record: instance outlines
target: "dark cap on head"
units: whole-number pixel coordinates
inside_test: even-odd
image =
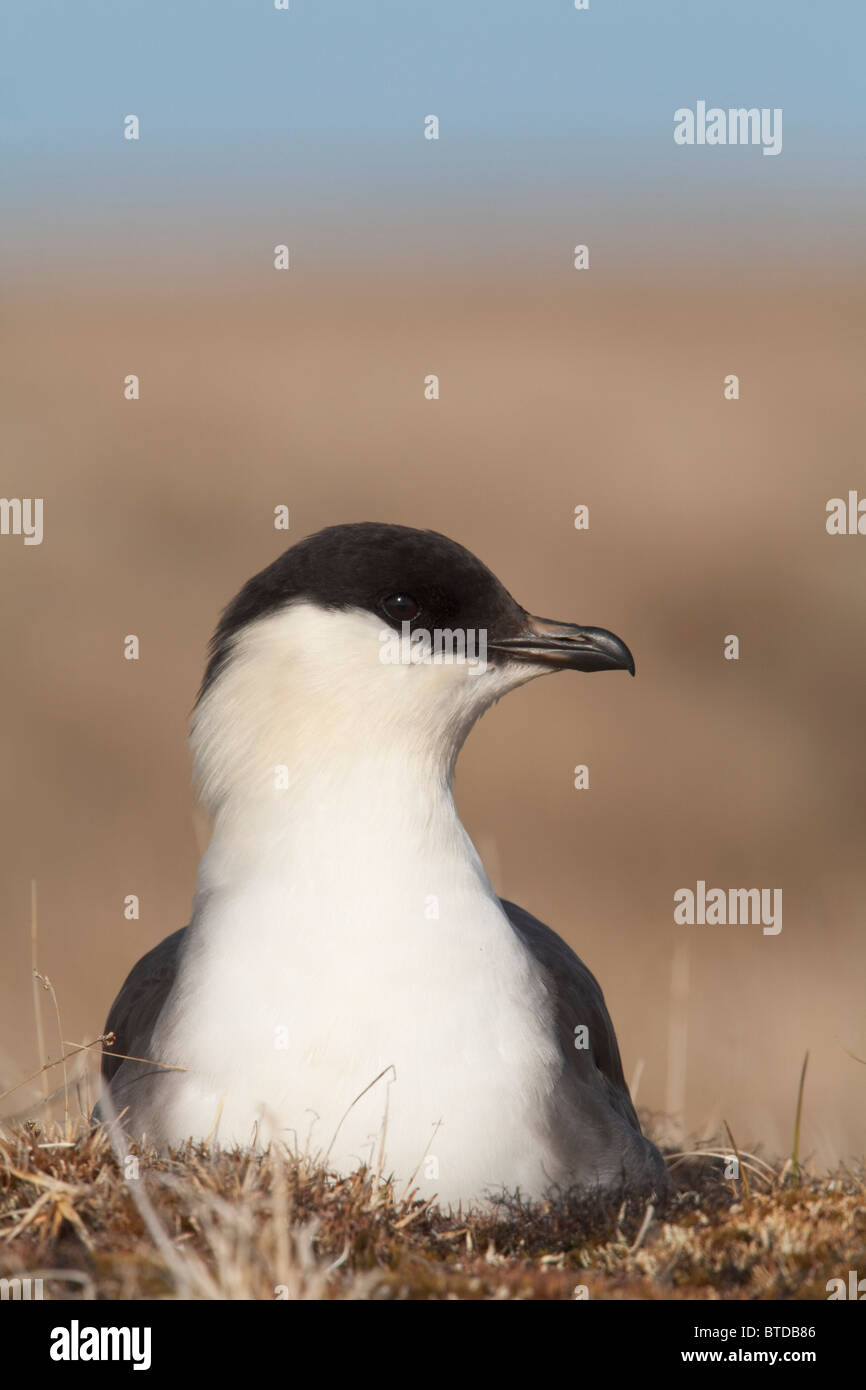
[[[357,523],[328,527],[298,542],[247,582],[225,610],[214,635],[199,698],[206,692],[228,656],[234,639],[243,627],[295,601],[306,600],[326,609],[358,609],[370,612],[398,631],[405,620],[414,628],[486,631],[493,660],[513,660],[586,670],[634,667],[630,654],[620,640],[606,631],[533,619],[511,596],[495,575],[473,553],[438,532],[382,523]]]

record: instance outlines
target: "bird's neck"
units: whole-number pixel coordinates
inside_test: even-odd
[[[467,839],[455,806],[449,769],[400,762],[400,758],[354,749],[354,759],[293,759],[290,753],[254,778],[240,780],[221,800],[213,815],[213,829],[203,868],[207,887],[213,888],[228,880],[236,883],[252,876],[301,876],[320,879],[325,887],[331,874],[382,875],[383,883],[400,876],[407,867],[413,873],[421,864],[467,856]]]
[[[314,695],[296,686],[288,692],[272,685],[265,695],[241,666],[222,677],[197,710],[192,739],[198,779],[214,828],[199,871],[199,906],[260,894],[271,904],[292,902],[304,914],[346,913],[350,901],[353,916],[433,912],[444,895],[493,892],[476,853],[460,821],[452,793],[453,768],[464,729],[438,738],[410,721],[388,719],[386,710],[375,717],[364,699],[340,700],[331,688]]]

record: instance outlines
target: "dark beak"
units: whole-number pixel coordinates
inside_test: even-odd
[[[523,632],[515,637],[488,640],[489,649],[503,652],[521,661],[586,672],[615,669],[625,669],[634,677],[635,665],[631,652],[621,639],[606,629],[556,622],[527,615],[527,622]]]

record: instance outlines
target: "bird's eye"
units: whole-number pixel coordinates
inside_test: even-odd
[[[398,593],[385,598],[382,602],[382,609],[388,617],[396,621],[412,621],[421,612],[421,605],[410,595],[403,593]]]

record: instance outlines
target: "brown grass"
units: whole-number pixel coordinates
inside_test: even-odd
[[[139,1177],[125,1178],[106,1132],[72,1122],[64,1129],[27,1122],[0,1130],[0,1277],[42,1277],[48,1298],[157,1299],[574,1299],[825,1299],[827,1281],[866,1264],[866,1188],[862,1174],[844,1173],[821,1181],[804,1176],[792,1187],[789,1163],[781,1171],[745,1155],[751,1169],[750,1195],[722,1175],[722,1163],[708,1152],[668,1157],[679,1187],[663,1212],[634,1201],[612,1206],[568,1193],[534,1206],[506,1197],[490,1211],[447,1215],[428,1203],[396,1199],[393,1189],[363,1170],[345,1179],[276,1148],[265,1154],[221,1153],[199,1144],[168,1156],[130,1150],[139,1163]]]

